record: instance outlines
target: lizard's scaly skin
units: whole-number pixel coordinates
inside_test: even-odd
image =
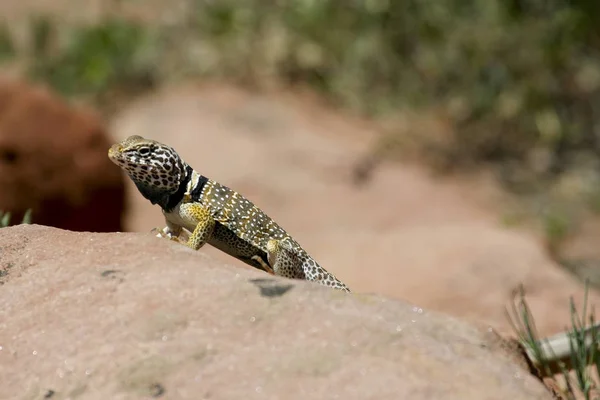
[[[282,228],[250,201],[235,191],[199,174],[183,161],[173,148],[153,140],[146,139],[136,134],[109,148],[108,157],[128,174],[143,196],[153,203],[161,206],[167,225],[159,235],[176,241],[184,228],[191,233],[186,245],[197,250],[207,243],[254,267],[278,275],[294,279],[304,279],[345,291],[350,291],[347,286],[322,267]]]

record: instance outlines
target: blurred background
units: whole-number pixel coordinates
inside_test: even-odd
[[[14,224],[31,208],[33,222],[75,230],[109,232],[126,230],[145,232],[163,224],[160,210],[144,200],[105,155],[111,143],[133,134],[160,140],[176,148],[196,170],[243,193],[276,219],[324,266],[358,292],[373,292],[404,299],[421,306],[503,325],[503,306],[518,285],[524,283],[542,332],[559,330],[568,322],[568,295],[580,295],[584,278],[600,286],[600,66],[600,3],[592,0],[362,0],[244,0],[2,0],[0,10],[0,210],[12,212]],[[237,262],[213,249],[202,249],[232,264]]]

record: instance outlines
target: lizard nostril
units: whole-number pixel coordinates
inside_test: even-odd
[[[114,145],[109,148],[108,155],[112,158],[117,156],[122,150],[122,146],[118,145]]]

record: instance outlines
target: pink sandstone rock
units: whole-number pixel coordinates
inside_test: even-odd
[[[495,349],[484,332],[456,319],[397,300],[379,296],[344,294],[312,283],[275,278],[250,268],[234,267],[170,241],[139,233],[77,233],[35,225],[0,228],[0,399],[44,398],[127,399],[378,399],[508,399],[515,400],[552,399],[541,383]]]

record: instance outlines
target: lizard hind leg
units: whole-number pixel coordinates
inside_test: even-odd
[[[299,279],[304,280],[307,279],[301,266],[301,262],[296,253],[294,253],[290,244],[287,240],[277,240],[273,239],[268,241],[267,246],[267,250],[268,260],[274,272],[274,274],[292,279]]]
[[[267,244],[268,259],[276,275],[278,275],[294,279],[301,279],[316,282],[326,286],[348,292],[350,292],[349,288],[332,274],[327,271],[315,262],[316,261],[306,254],[295,249],[292,243],[285,239],[281,240],[270,240]]]

